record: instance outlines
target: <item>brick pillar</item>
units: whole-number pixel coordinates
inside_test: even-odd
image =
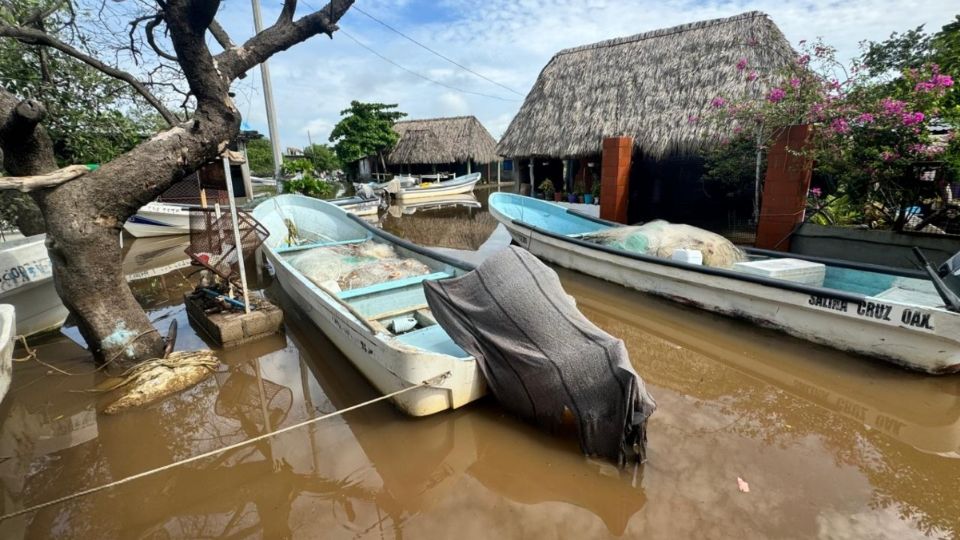
[[[628,218],[629,181],[633,146],[633,139],[629,137],[610,137],[603,140],[601,176],[600,218],[621,223],[626,223]]]
[[[767,169],[764,183],[755,245],[759,248],[789,251],[791,234],[796,226],[803,221],[812,170],[812,162],[807,158],[788,152],[788,148],[796,151],[806,146],[812,129],[811,125],[797,125],[788,127],[777,139],[767,154]]]

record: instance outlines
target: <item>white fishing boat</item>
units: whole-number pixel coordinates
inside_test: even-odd
[[[16,310],[18,332],[26,336],[60,328],[69,313],[58,296],[53,281],[51,264],[45,245],[45,235],[36,235],[0,244],[0,303],[13,305]]]
[[[0,401],[2,401],[9,389],[12,380],[13,362],[12,357],[15,344],[16,330],[15,309],[12,305],[6,304],[0,304]]]
[[[420,179],[410,176],[397,176],[390,180],[382,182],[371,182],[365,183],[357,182],[353,183],[354,190],[359,193],[363,189],[367,188],[379,193],[387,192],[393,194],[402,188],[408,188],[416,186],[420,183]]]
[[[960,372],[960,306],[952,302],[960,291],[960,254],[943,266],[940,275],[755,249],[745,249],[751,263],[778,267],[798,260],[821,266],[821,280],[807,283],[747,273],[747,268],[735,269],[716,268],[642,254],[584,240],[582,236],[621,226],[578,213],[549,202],[511,194],[495,193],[489,199],[490,212],[509,230],[515,242],[547,261],[622,285],[715,312],[741,318],[813,342],[881,359],[912,369],[937,374]]]
[[[440,182],[423,182],[417,185],[410,187],[402,187],[396,191],[395,196],[398,201],[405,201],[413,199],[442,197],[459,194],[472,193],[475,185],[481,180],[481,173],[477,172],[457,177],[451,180]]]
[[[356,195],[348,197],[341,197],[329,200],[330,203],[340,207],[349,213],[361,216],[376,215],[379,210],[381,202],[381,196],[368,185],[355,186]]]
[[[284,289],[312,321],[380,392],[386,394],[433,380],[430,386],[419,388],[391,398],[400,409],[411,416],[423,416],[459,407],[482,396],[487,390],[475,359],[457,346],[431,315],[422,288],[422,281],[448,278],[469,271],[469,265],[419,247],[369,225],[360,218],[324,201],[297,195],[281,195],[259,205],[253,216],[270,231],[264,251]],[[347,248],[392,251],[398,264],[421,266],[428,272],[397,279],[395,273],[383,272],[384,280],[350,288],[335,279],[320,286],[295,266],[306,254],[339,269],[347,258],[336,259],[335,252]],[[353,274],[369,277],[374,271],[368,266]]]
[[[124,229],[135,237],[148,237],[190,234],[190,209],[196,207],[196,205],[170,203],[153,201],[140,208],[137,213],[129,218],[124,225]]]
[[[388,211],[391,216],[400,217],[403,215],[411,215],[419,211],[432,210],[444,208],[462,207],[469,208],[480,208],[482,205],[472,193],[455,195],[432,197],[412,200],[401,203],[393,204],[388,207]]]

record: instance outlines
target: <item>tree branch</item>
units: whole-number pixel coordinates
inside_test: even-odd
[[[284,4],[280,15],[277,22],[278,24],[282,24],[292,22],[296,10],[297,4],[297,0],[284,0]]]
[[[216,60],[223,76],[231,81],[275,54],[320,33],[330,36],[338,29],[337,22],[353,4],[355,0],[331,0],[325,7],[293,22],[280,21],[246,41],[242,46],[230,49],[216,56]]]
[[[41,31],[37,30],[0,24],[0,37],[10,37],[28,44],[37,44],[47,46],[56,49],[85,63],[109,76],[123,81],[129,84],[157,110],[168,124],[172,126],[178,123],[177,118],[144,85],[129,73],[110,66]]]
[[[17,190],[25,193],[42,189],[58,186],[64,183],[77,178],[85,174],[91,170],[87,165],[73,165],[45,174],[29,176],[24,176],[6,177],[0,176],[0,191],[5,190]]]
[[[210,23],[209,29],[214,38],[221,46],[224,50],[228,50],[236,46],[228,34],[218,22],[215,20]]]
[[[157,55],[168,60],[174,61],[178,61],[177,57],[162,50],[155,41],[154,29],[162,22],[162,18],[159,14],[145,25],[145,34],[148,43]]]

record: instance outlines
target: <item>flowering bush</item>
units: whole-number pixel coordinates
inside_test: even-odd
[[[956,102],[957,85],[952,74],[943,72],[938,64],[929,61],[894,75],[878,74],[861,60],[846,66],[836,60],[834,49],[818,41],[810,44],[801,42],[802,50],[795,62],[782,72],[758,76],[743,58],[735,66],[754,97],[738,101],[726,96],[715,96],[711,102],[714,115],[706,120],[718,123],[735,138],[749,141],[757,151],[764,152],[785,127],[798,124],[813,124],[815,128],[808,146],[789,150],[814,160],[816,174],[829,178],[846,199],[880,214],[879,225],[903,229],[908,216],[908,209],[936,188],[928,171],[946,166],[947,176],[956,175],[960,168],[952,169],[952,163],[960,164],[956,153],[959,145],[937,133],[954,130],[957,125],[956,110],[944,105]],[[826,200],[818,194],[815,199],[821,203]]]

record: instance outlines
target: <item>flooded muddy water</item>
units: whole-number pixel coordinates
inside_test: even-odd
[[[521,538],[647,537],[652,538],[953,538],[960,536],[960,377],[925,377],[817,346],[738,322],[659,300],[559,268],[563,283],[588,318],[626,343],[633,363],[660,405],[649,424],[648,463],[621,471],[604,462],[582,457],[574,440],[551,436],[510,417],[490,397],[452,412],[411,420],[385,401],[207,459],[0,523],[1,538]],[[374,398],[379,394],[268,279],[265,293],[285,307],[285,333],[222,353],[222,371],[193,388],[152,407],[118,416],[97,414],[104,397],[88,392],[100,379],[72,330],[35,342],[42,360],[77,375],[65,376],[33,361],[17,363],[12,388],[0,408],[0,514],[105,483]],[[132,287],[161,329],[173,318],[180,322],[179,350],[207,346],[190,328],[180,300],[191,279],[176,239],[134,240],[126,257]],[[475,249],[479,245],[445,244],[450,233],[441,223],[482,219],[483,208],[420,210],[384,220],[385,226],[423,243],[451,249]],[[738,477],[749,485],[748,493],[738,490]],[[426,232],[408,221],[431,225]]]

